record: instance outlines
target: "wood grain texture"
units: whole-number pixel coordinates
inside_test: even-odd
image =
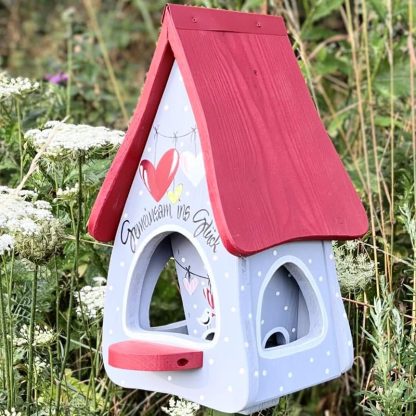
[[[287,36],[272,34],[238,33],[238,23],[241,19],[242,32],[250,23],[246,14],[232,13],[231,30],[192,30],[184,27],[190,12],[195,8],[170,5],[165,12],[162,32],[143,93],[125,142],[117,155],[94,207],[90,220],[89,231],[98,240],[107,241],[114,238],[121,211],[142,152],[145,139],[162,93],[174,55],[178,63],[191,101],[201,139],[210,196],[216,222],[223,242],[228,251],[236,255],[249,255],[285,242],[307,239],[348,239],[362,236],[368,229],[366,213],[316,111]],[[202,27],[225,27],[230,12],[196,8],[197,20]],[[283,24],[280,18],[266,17],[274,20],[277,28]]]
[[[131,370],[148,371],[182,371],[201,368],[203,364],[203,352],[189,349],[154,343],[135,340],[130,340],[109,345],[109,351],[108,362],[113,367]]]
[[[110,241],[114,239],[118,224],[135,174],[162,95],[174,60],[174,56],[167,39],[167,28],[165,24],[161,31],[149,71],[139,100],[127,131],[126,136],[108,172],[92,209],[88,223],[89,234],[99,241]]]

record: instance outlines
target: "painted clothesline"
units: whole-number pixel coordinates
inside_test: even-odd
[[[205,276],[197,274],[198,273],[191,272],[191,266],[183,266],[175,257],[175,260],[176,264],[180,266],[182,269],[186,271],[186,275],[185,277],[189,279],[189,276],[194,276],[208,280],[210,280],[209,275]]]
[[[153,127],[154,130],[157,137],[161,136],[159,137],[170,139],[177,139],[186,137],[197,133],[197,127],[193,127],[189,132],[179,135],[176,133],[173,134],[173,136],[170,136],[166,134],[160,132],[158,128],[157,127]]]

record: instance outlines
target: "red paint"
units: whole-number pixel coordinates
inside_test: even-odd
[[[203,352],[185,348],[142,341],[134,340],[115,343],[109,346],[109,350],[108,363],[113,367],[131,370],[148,371],[182,371],[201,368],[203,364]]]
[[[175,55],[190,99],[200,135],[209,192],[216,223],[222,240],[228,251],[236,255],[250,255],[276,245],[295,240],[348,239],[360,237],[367,231],[368,225],[365,211],[317,113],[284,30],[283,20],[279,17],[259,15],[174,5],[168,5],[164,15],[162,30],[141,98],[125,140],[113,163],[94,206],[89,223],[89,233],[101,242],[114,239],[119,220],[171,67]]]
[[[215,309],[214,297],[210,289],[208,288],[204,288],[203,291],[204,296],[206,299],[211,309]]]
[[[150,161],[145,159],[140,162],[139,169],[140,176],[153,198],[154,198],[158,203],[163,196],[172,182],[179,166],[179,153],[174,149],[170,149],[161,158],[156,168],[154,166]]]

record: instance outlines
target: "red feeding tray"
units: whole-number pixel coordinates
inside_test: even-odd
[[[131,340],[113,344],[109,346],[109,364],[114,367],[131,370],[150,371],[180,371],[201,368],[203,364],[203,352],[175,346],[135,340]]]

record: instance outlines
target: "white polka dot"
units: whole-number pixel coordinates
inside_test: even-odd
[[[351,347],[352,346],[352,342],[350,339],[347,344],[347,345]]]
[[[288,378],[292,378],[293,377],[293,373],[291,372],[288,373]]]
[[[153,151],[152,150],[152,148],[150,147],[146,150],[149,152]]]
[[[126,218],[128,218],[128,213],[124,213],[123,217]]]
[[[218,256],[216,255],[214,255],[213,258],[214,261],[217,261],[218,260]]]
[[[245,286],[243,284],[240,288],[241,291],[244,291],[245,290]]]
[[[193,331],[193,335],[194,333],[195,335],[199,333],[198,332],[195,328]]]
[[[141,196],[143,195],[143,191],[141,189],[139,192],[140,197]]]
[[[210,365],[213,365],[215,361],[214,360],[213,358],[210,358],[208,361]]]
[[[113,286],[111,285],[109,285],[108,288],[109,291],[113,291]]]
[[[283,386],[280,386],[279,389],[280,392],[283,392],[284,388]]]
[[[125,262],[123,261],[121,261],[120,264],[121,267],[124,267],[125,266]]]
[[[267,370],[263,370],[262,373],[263,376],[267,376]]]
[[[286,311],[289,309],[288,305],[285,305],[284,308],[285,312]]]
[[[190,196],[190,192],[188,191],[186,191],[185,194],[186,196]]]
[[[263,320],[261,320],[261,325],[264,325],[265,321]]]
[[[335,295],[336,298],[339,298],[340,296],[339,292],[336,292]]]
[[[229,279],[227,278],[229,278],[229,273],[227,272],[224,273],[225,278]]]
[[[184,107],[184,111],[186,112],[190,109],[189,108],[186,104]]]
[[[258,271],[257,274],[258,277],[261,277],[262,273],[261,271]]]
[[[184,142],[180,142],[180,147],[184,147]]]
[[[172,381],[172,376],[168,375],[170,376],[167,377],[168,381]]]
[[[314,357],[310,357],[309,361],[310,363],[314,363]]]
[[[200,395],[199,397],[201,401],[204,401],[205,400],[205,396],[204,395]]]
[[[187,262],[186,261],[186,260],[183,256],[181,259],[182,264],[183,263]]]
[[[309,265],[310,264],[312,263],[312,259],[310,257],[308,260]]]
[[[244,343],[245,348],[249,348],[249,343],[247,342]]]
[[[224,337],[224,342],[228,343],[229,341],[229,337],[225,336],[227,337]]]
[[[205,286],[205,281],[202,281],[201,284],[201,286]]]
[[[248,316],[249,319],[252,319],[252,313],[249,313]]]
[[[326,368],[325,370],[325,374],[329,374],[330,371],[329,368]]]
[[[164,107],[165,112],[166,111],[169,110],[169,105],[166,104]]]
[[[116,311],[119,312],[120,311],[120,307],[116,307]]]
[[[258,377],[259,375],[259,371],[255,370],[257,371],[254,371],[254,377]]]
[[[113,330],[111,329],[107,332],[111,335],[113,334]]]
[[[277,252],[275,249],[273,252],[274,257],[275,256],[277,256]]]
[[[319,279],[318,277],[319,282],[322,282],[323,280],[323,276],[319,276]]]
[[[245,373],[245,369],[244,368],[240,368],[239,373],[240,375],[244,375]]]
[[[345,311],[343,315],[344,319],[348,319],[348,317],[346,313],[345,314]]]
[[[330,260],[334,260],[334,258],[333,254],[330,254],[329,257]]]
[[[232,392],[233,390],[233,388],[230,384],[227,388],[228,392]]]
[[[198,305],[197,304],[193,304],[193,308],[196,309],[198,308]]]
[[[276,296],[280,296],[280,291],[276,291]]]
[[[232,306],[231,308],[231,312],[235,313],[236,311],[236,307]]]
[[[296,332],[296,328],[292,328],[291,332],[294,333]]]
[[[326,353],[327,356],[330,356],[331,354],[332,353],[328,350]]]
[[[126,385],[126,381],[124,379],[120,381],[121,386],[122,385]]]

